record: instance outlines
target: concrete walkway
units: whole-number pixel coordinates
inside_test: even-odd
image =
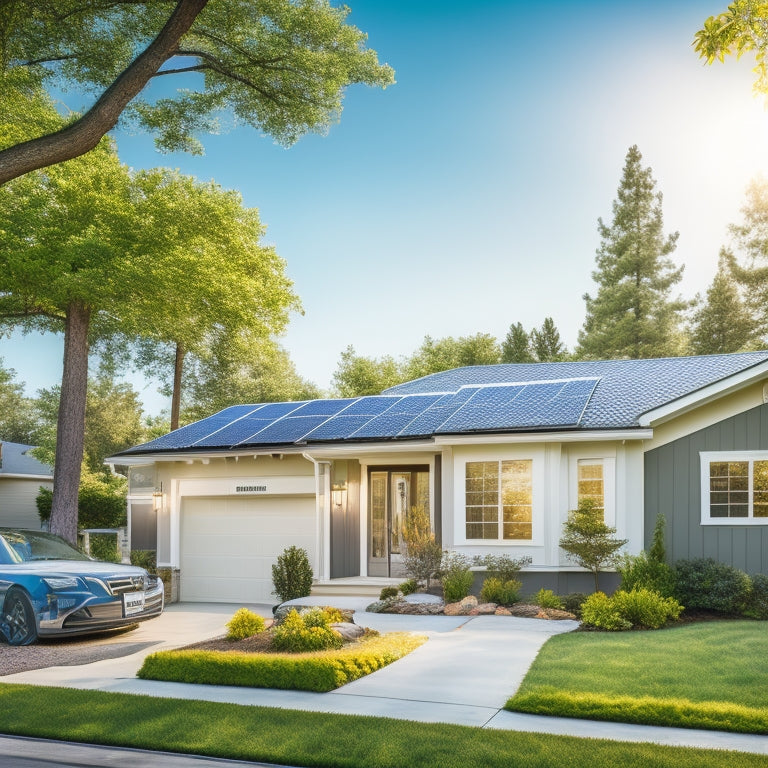
[[[471,726],[639,742],[736,750],[768,755],[768,738],[758,736],[542,717],[506,712],[501,708],[518,687],[541,646],[550,636],[575,629],[576,622],[490,616],[462,617],[386,615],[363,612],[368,598],[333,598],[336,607],[356,609],[355,622],[380,631],[407,631],[428,635],[429,641],[400,661],[328,694],[202,685],[139,680],[135,675],[147,653],[223,634],[225,623],[233,613],[233,606],[176,604],[169,606],[163,616],[143,625],[132,634],[132,640],[141,640],[139,633],[161,639],[153,647],[119,659],[108,659],[81,666],[47,668],[0,677],[0,682],[69,687],[182,699],[191,699],[344,714],[379,716],[413,721],[451,723]],[[295,602],[328,604],[328,598],[314,598]],[[271,615],[268,606],[251,606],[263,615]]]

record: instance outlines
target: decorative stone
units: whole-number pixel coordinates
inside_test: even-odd
[[[406,602],[413,604],[429,603],[442,605],[443,599],[439,596],[427,593],[413,593],[402,598]]]
[[[477,606],[479,602],[477,597],[473,595],[469,595],[460,601],[460,605],[462,609],[462,612],[467,612],[467,613]]]
[[[512,615],[511,611],[507,608],[503,606],[498,606],[495,611],[495,615],[506,616],[510,616]]]
[[[461,615],[461,603],[456,602],[446,604],[443,608],[444,615],[452,616]]]
[[[364,628],[350,622],[340,622],[331,624],[331,628],[337,631],[341,635],[344,640],[350,641],[355,640],[363,636],[364,632]]]
[[[481,603],[476,606],[469,611],[469,615],[492,615],[496,612],[497,604],[493,603]]]

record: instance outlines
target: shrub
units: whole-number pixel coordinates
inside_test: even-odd
[[[138,566],[144,568],[151,574],[156,574],[157,570],[156,559],[156,550],[131,550],[130,555],[130,561],[132,565]]]
[[[407,595],[415,593],[418,587],[418,585],[415,579],[409,579],[399,585],[399,590],[403,595]]]
[[[254,635],[264,631],[265,627],[265,623],[262,617],[244,607],[237,610],[233,616],[227,624],[228,632],[225,638],[233,641],[243,639]]]
[[[588,597],[581,606],[581,617],[583,624],[609,631],[625,630],[631,628],[631,623],[621,616],[611,600],[605,593],[597,591]]]
[[[620,589],[627,591],[643,588],[657,592],[666,597],[671,597],[674,592],[674,579],[672,570],[666,563],[655,560],[650,554],[643,551],[636,555],[623,555],[617,562],[617,569],[621,577]]]
[[[756,574],[751,577],[751,590],[747,605],[744,611],[744,615],[752,618],[764,620],[768,618],[768,575],[762,574]]]
[[[380,591],[379,600],[386,600],[397,597],[399,590],[397,587],[391,586],[386,586]]]
[[[543,608],[562,610],[564,609],[563,601],[551,590],[541,588],[533,597],[533,603]]]
[[[274,588],[273,593],[277,595],[282,602],[310,595],[313,577],[313,573],[306,550],[297,547],[291,546],[278,556],[276,564],[272,564],[272,575]]]
[[[327,619],[324,617],[322,609],[308,612],[303,616],[295,610],[291,610],[284,620],[275,628],[272,640],[272,646],[275,650],[293,653],[301,653],[342,647],[343,640],[340,634],[329,627]]]
[[[670,620],[677,620],[683,608],[674,598],[665,597],[658,593],[644,588],[629,591],[618,590],[610,599],[620,616],[630,622],[632,626],[653,629],[657,629],[663,626]]]
[[[423,507],[413,506],[406,518],[402,533],[405,549],[403,556],[403,563],[406,573],[417,581],[424,581],[429,589],[431,579],[435,576],[441,566],[442,551],[431,530],[429,515]]]
[[[564,609],[572,613],[577,616],[580,616],[583,604],[587,598],[586,594],[579,592],[573,592],[575,593],[570,593],[564,596],[563,601]]]
[[[476,556],[473,560],[473,565],[484,567],[486,571],[486,578],[495,578],[504,583],[505,582],[516,580],[522,568],[528,565],[532,562],[532,558],[528,556],[517,558],[513,558],[506,554],[498,555],[490,555]]]
[[[710,558],[699,558],[676,561],[674,568],[674,597],[689,609],[702,609],[731,614],[742,612],[748,605],[752,584],[748,575],[733,567]]]
[[[517,580],[509,580],[503,583],[499,578],[491,577],[484,580],[480,594],[480,601],[487,603],[495,603],[503,605],[511,605],[519,600],[519,593],[522,583]]]
[[[459,552],[449,551],[443,553],[440,569],[445,601],[450,602],[460,601],[469,594],[474,582],[474,575],[470,568],[470,559]]]
[[[92,534],[89,536],[90,546],[90,555],[96,559],[107,562],[117,563],[121,563],[121,555],[118,549],[116,534]]]

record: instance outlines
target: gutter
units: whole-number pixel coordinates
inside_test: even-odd
[[[314,467],[316,504],[316,541],[317,553],[318,579],[326,580],[330,578],[330,549],[329,532],[325,535],[326,531],[324,511],[326,507],[325,501],[326,493],[320,494],[321,486],[320,480],[321,476],[321,466],[328,466],[328,476],[333,462],[326,460],[318,460],[304,451],[301,456],[311,462]],[[328,519],[328,530],[330,527],[330,520]]]

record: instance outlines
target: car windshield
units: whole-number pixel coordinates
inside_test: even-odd
[[[15,563],[46,560],[71,560],[86,561],[90,558],[77,550],[61,538],[47,533],[31,531],[15,531],[1,530],[0,535],[0,560],[9,563]]]

